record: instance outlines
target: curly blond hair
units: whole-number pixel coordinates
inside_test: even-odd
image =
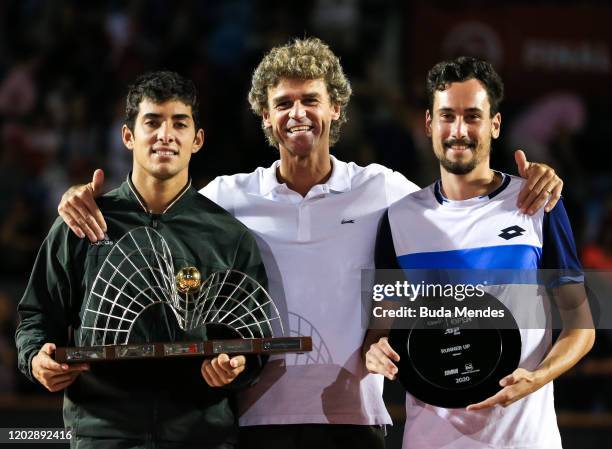
[[[268,88],[276,86],[283,78],[305,80],[324,79],[331,103],[340,107],[340,118],[332,122],[330,129],[330,146],[335,144],[339,139],[341,125],[346,121],[346,110],[352,91],[350,84],[343,71],[338,58],[324,42],[317,38],[307,38],[305,39],[297,39],[285,45],[272,48],[265,56],[254,72],[248,97],[251,108],[257,115],[262,116],[264,110],[268,110]],[[270,145],[278,148],[278,143],[270,130],[261,123]]]

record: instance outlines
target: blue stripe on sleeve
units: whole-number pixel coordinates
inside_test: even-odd
[[[571,283],[580,283],[584,281],[581,264],[577,254],[576,246],[571,227],[563,202],[560,200],[552,210],[544,215],[543,230],[543,247],[541,268],[551,270],[557,270],[556,278],[551,281],[548,285],[551,287]]]
[[[388,213],[388,211],[386,211],[381,221],[377,235],[375,247],[375,265],[376,269],[401,269],[398,265],[392,235]]]

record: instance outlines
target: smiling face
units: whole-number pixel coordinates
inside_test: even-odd
[[[471,79],[461,82],[454,82],[447,86],[445,90],[435,92],[433,104],[433,112],[426,111],[426,132],[432,139],[432,143],[435,154],[443,168],[450,173],[461,175],[469,173],[482,164],[488,164],[491,144],[491,140],[499,136],[501,121],[501,115],[497,112],[492,118],[490,112],[490,105],[487,92],[481,82],[475,79]]]
[[[331,122],[340,118],[340,107],[331,103],[325,83],[322,79],[309,80],[289,79],[283,79],[274,87],[268,88],[268,107],[263,112],[264,127],[270,132],[278,143],[281,154],[285,152],[298,157],[307,157],[314,152],[329,151],[329,139]]]
[[[197,152],[202,146],[204,138],[204,133],[202,129],[196,131],[191,107],[178,100],[170,100],[158,104],[146,98],[140,102],[137,116],[132,131],[124,124],[122,131],[123,141],[127,148],[133,151],[133,176],[138,178],[151,177],[160,180],[176,179],[181,182],[186,183],[188,178],[188,166],[192,154]]]

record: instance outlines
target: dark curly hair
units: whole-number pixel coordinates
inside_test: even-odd
[[[133,131],[140,104],[145,98],[159,104],[171,100],[177,100],[191,107],[192,111],[192,115],[196,130],[200,128],[199,105],[195,84],[190,80],[173,71],[155,71],[145,73],[137,78],[134,83],[129,86],[126,102],[125,118],[125,122],[128,128]]]
[[[428,72],[427,79],[427,91],[429,108],[432,112],[435,91],[445,91],[452,82],[461,82],[473,79],[480,81],[484,86],[486,90],[490,105],[490,114],[492,118],[499,110],[499,106],[503,98],[504,92],[503,82],[491,64],[488,62],[471,57],[462,56],[450,61],[444,61],[437,64]]]

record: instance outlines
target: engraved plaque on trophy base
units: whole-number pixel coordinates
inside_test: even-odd
[[[203,357],[212,357],[218,354],[225,353],[229,355],[270,354],[285,353],[289,352],[298,353],[308,352],[312,350],[312,337],[273,337],[267,338],[211,340],[196,342],[179,342],[134,344],[85,347],[60,347],[55,350],[55,361],[62,363],[73,363],[96,362],[118,360],[163,358],[196,356]]]

